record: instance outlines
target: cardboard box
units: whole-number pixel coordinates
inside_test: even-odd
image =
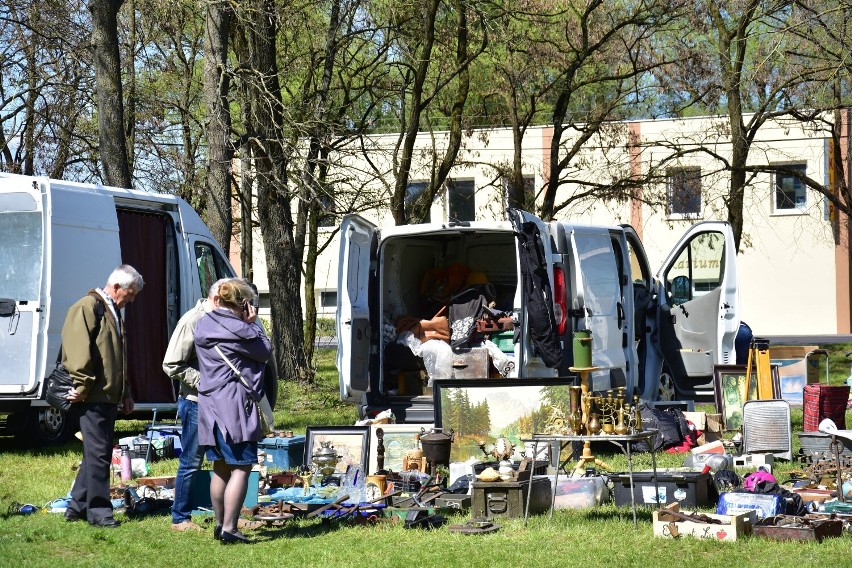
[[[691,422],[698,430],[702,431],[706,430],[707,424],[706,416],[707,416],[705,412],[697,412],[685,411],[683,413],[686,419]]]
[[[653,532],[654,536],[665,538],[676,538],[686,536],[690,536],[701,539],[711,539],[725,541],[735,541],[751,534],[756,520],[755,511],[748,511],[727,515],[723,515],[682,511],[684,515],[700,514],[722,522],[722,525],[698,521],[684,520],[680,517],[670,514],[680,512],[679,507],[676,503],[666,508],[658,510],[653,512]]]
[[[723,428],[722,415],[719,413],[708,413],[705,417],[706,423],[706,427],[705,434],[710,433],[720,434],[723,432]]]

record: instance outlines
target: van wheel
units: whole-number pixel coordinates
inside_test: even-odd
[[[23,433],[30,441],[34,441],[39,445],[53,445],[66,443],[70,440],[77,428],[77,421],[69,414],[51,407],[47,406],[30,408],[28,426]]]
[[[672,374],[668,368],[664,367],[660,376],[658,390],[658,400],[663,401],[669,401],[676,400],[677,392]]]

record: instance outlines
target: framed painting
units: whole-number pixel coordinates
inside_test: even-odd
[[[403,458],[407,452],[416,448],[416,442],[415,435],[420,434],[423,429],[428,433],[434,424],[374,424],[369,426],[370,430],[369,459],[369,468],[368,473],[372,474],[379,470],[378,463],[379,445],[378,430],[382,430],[382,443],[384,451],[384,458],[383,469],[398,472],[403,471]]]
[[[524,449],[521,439],[530,438],[533,434],[546,432],[546,426],[556,412],[567,416],[570,411],[570,386],[574,384],[574,377],[556,378],[443,380],[434,382],[433,391],[436,427],[442,428],[444,432],[454,431],[455,437],[451,451],[451,462],[465,461],[471,457],[485,458],[480,443],[489,451],[497,437],[507,437],[515,446],[513,460],[519,460]]]
[[[742,426],[742,406],[745,401],[757,399],[757,381],[754,375],[748,377],[745,365],[714,365],[714,394],[717,413],[721,414],[723,427],[726,431],[739,430]]]
[[[305,451],[303,464],[310,469],[312,462],[312,456],[320,450],[323,443],[329,442],[340,457],[336,465],[336,472],[345,473],[349,466],[360,466],[362,473],[367,471],[369,447],[369,426],[337,426],[335,427],[310,427],[306,428]]]

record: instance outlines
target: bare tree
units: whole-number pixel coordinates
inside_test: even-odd
[[[88,6],[92,19],[92,42],[98,114],[99,150],[105,182],[110,185],[129,188],[132,184],[125,134],[124,108],[119,51],[117,16],[124,0],[90,0]]]

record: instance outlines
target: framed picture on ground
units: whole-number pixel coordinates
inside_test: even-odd
[[[303,464],[310,469],[312,462],[312,457],[322,448],[324,443],[329,442],[339,457],[335,470],[344,474],[350,465],[359,466],[365,475],[367,470],[369,449],[369,426],[334,426],[332,427],[310,427],[306,428],[305,451]]]
[[[529,438],[536,433],[545,433],[555,413],[566,416],[570,411],[570,386],[574,384],[574,377],[561,378],[491,379],[455,379],[435,381],[433,387],[435,425],[445,432],[454,431],[455,437],[451,450],[451,462],[464,461],[471,457],[485,458],[479,444],[484,443],[487,452],[498,437],[507,437],[515,446],[513,459],[518,460],[525,449],[521,439]]]
[[[739,430],[742,426],[743,415],[742,410],[743,403],[748,400],[757,398],[757,382],[755,377],[746,375],[746,365],[714,365],[714,394],[717,413],[721,413],[723,427],[726,431]]]
[[[369,426],[370,430],[369,461],[369,469],[368,473],[372,474],[379,470],[378,463],[379,445],[378,430],[382,430],[382,443],[384,455],[383,469],[398,472],[403,471],[403,458],[408,451],[415,449],[416,445],[415,435],[419,435],[423,429],[427,434],[433,428],[433,424],[374,424]]]

